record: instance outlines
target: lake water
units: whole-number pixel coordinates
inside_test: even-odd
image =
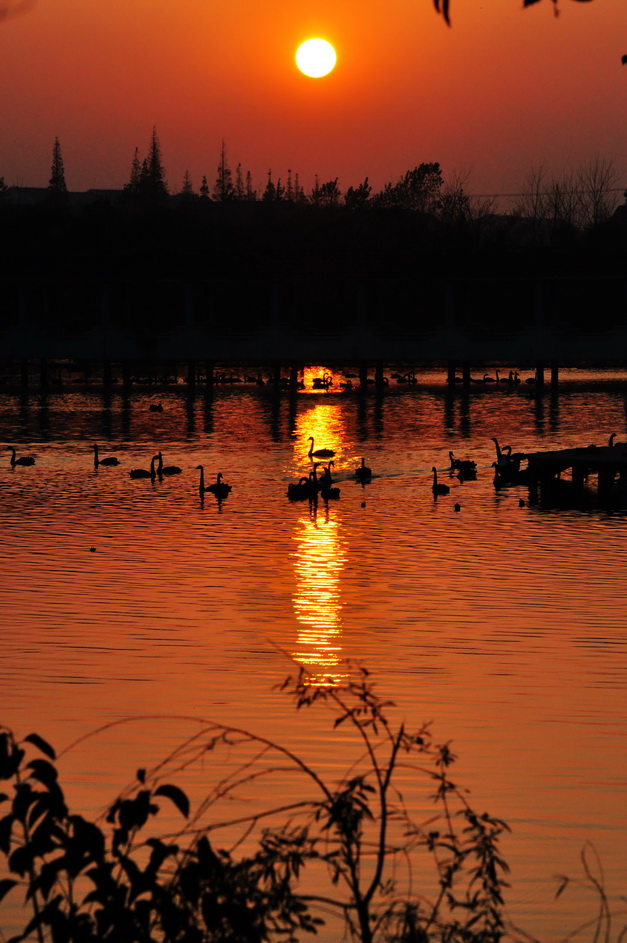
[[[606,443],[611,432],[627,440],[627,375],[563,370],[559,396],[526,384],[477,386],[448,393],[442,371],[424,371],[415,387],[391,382],[382,395],[339,394],[339,373],[329,394],[310,390],[321,367],[307,369],[307,389],[292,397],[252,386],[196,387],[134,388],[127,399],[116,386],[108,398],[96,387],[63,387],[44,396],[0,393],[1,437],[21,454],[36,455],[35,467],[10,467],[8,451],[0,463],[0,607],[3,625],[0,653],[1,720],[21,737],[36,730],[60,750],[112,720],[135,718],[80,742],[58,762],[74,808],[98,810],[131,780],[137,767],[155,763],[208,718],[246,728],[295,748],[332,778],[342,772],[349,734],[333,733],[323,712],[299,712],[273,687],[293,670],[290,657],[307,665],[316,677],[345,677],[344,659],[359,660],[374,673],[379,692],[397,702],[392,714],[414,726],[433,719],[436,737],[453,743],[456,780],[469,788],[476,806],[506,820],[512,828],[502,847],[512,870],[507,912],[515,923],[544,940],[558,939],[597,911],[593,894],[572,889],[555,902],[556,874],[579,876],[581,847],[593,842],[604,868],[604,886],[618,910],[627,872],[627,511],[530,507],[523,486],[494,490],[495,438],[521,452]],[[334,474],[342,496],[315,509],[286,500],[287,485],[309,471],[308,437],[336,451]],[[161,480],[130,480],[129,469],[148,466],[157,449],[183,473]],[[220,471],[233,490],[225,501],[198,494],[198,464],[210,480]],[[460,483],[449,471],[448,451],[477,462],[477,480]],[[120,459],[120,466],[94,468],[92,443]],[[435,501],[431,489],[432,465],[452,490]],[[278,773],[276,795],[288,797],[298,791],[292,777]],[[374,475],[363,488],[352,473],[363,455]],[[219,757],[201,763],[200,778],[219,775]],[[194,790],[190,771],[172,778]],[[13,923],[6,901],[3,927]]]

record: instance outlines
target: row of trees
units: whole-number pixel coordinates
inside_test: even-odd
[[[393,182],[386,183],[382,190],[374,193],[367,176],[358,186],[341,191],[337,177],[322,183],[316,175],[312,190],[306,194],[297,175],[288,170],[285,184],[268,170],[265,188],[261,191],[254,188],[250,171],[243,172],[241,162],[232,173],[223,141],[215,180],[211,188],[204,175],[198,193],[194,189],[189,172],[185,172],[182,186],[177,195],[186,200],[212,200],[220,202],[242,202],[247,201],[282,202],[320,206],[345,206],[351,209],[366,207],[407,210],[434,215],[452,222],[480,217],[495,212],[495,199],[488,197],[478,198],[469,196],[465,190],[466,179],[458,175],[445,182],[439,162],[423,162]],[[612,160],[595,157],[577,170],[552,175],[543,167],[532,169],[525,183],[525,191],[516,200],[511,214],[536,222],[564,224],[580,229],[588,229],[608,219],[616,208],[622,191],[617,185],[617,174]],[[153,129],[148,155],[141,163],[136,149],[125,193],[141,197],[167,196],[168,191],[157,131]]]
[[[168,187],[162,152],[156,128],[153,129],[147,153],[141,160],[138,147],[134,152],[129,179],[122,190],[126,202],[142,205],[155,205],[173,196],[180,202],[190,204],[206,201],[229,203],[255,202],[305,204],[322,207],[394,209],[427,214],[452,223],[483,218],[496,212],[496,199],[471,197],[465,190],[466,179],[458,174],[445,182],[439,162],[423,162],[374,193],[367,176],[358,186],[341,191],[337,177],[322,183],[316,175],[312,189],[306,193],[297,175],[288,170],[285,183],[269,169],[264,189],[254,187],[250,170],[244,172],[240,162],[232,172],[223,141],[214,181],[211,186],[204,174],[199,189],[195,190],[189,170],[185,172],[180,189],[171,193]],[[531,221],[539,228],[565,226],[584,231],[605,222],[614,212],[622,194],[627,202],[627,193],[617,186],[617,174],[612,160],[596,157],[577,170],[552,175],[543,167],[532,169],[509,215]],[[59,139],[55,138],[48,191],[51,203],[62,204],[69,197]],[[0,176],[0,193],[7,188]]]

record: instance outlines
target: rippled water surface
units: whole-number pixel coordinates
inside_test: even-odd
[[[345,658],[363,661],[412,727],[427,719],[459,755],[455,776],[470,789],[476,805],[506,820],[513,830],[502,848],[512,868],[508,913],[519,925],[547,940],[566,933],[595,908],[591,897],[575,893],[553,900],[556,873],[578,874],[581,846],[593,841],[603,863],[608,894],[624,894],[627,869],[627,646],[626,619],[627,511],[530,507],[524,486],[494,490],[494,442],[525,452],[606,443],[611,432],[627,440],[627,378],[563,370],[560,394],[494,384],[447,393],[441,373],[427,374],[417,386],[390,385],[381,396],[303,391],[292,397],[252,386],[159,390],[135,389],[127,399],[118,390],[107,398],[96,388],[51,391],[46,397],[0,394],[0,417],[5,443],[36,457],[35,467],[10,467],[8,451],[0,464],[1,721],[21,736],[36,730],[61,749],[95,728],[121,718],[137,718],[77,745],[59,760],[74,805],[89,811],[100,807],[126,785],[137,767],[155,762],[192,731],[197,718],[213,718],[280,739],[332,774],[343,769],[344,741],[321,714],[297,712],[273,686],[292,670],[288,655],[309,666],[315,677],[343,677]],[[310,471],[308,437],[336,451],[333,473],[342,496],[316,508],[286,500],[287,484]],[[182,473],[162,480],[130,480],[129,469],[148,466],[157,450]],[[208,483],[221,471],[233,490],[223,502],[198,493],[198,464],[204,465]],[[478,462],[477,480],[460,483],[449,471],[449,453]],[[92,443],[121,460],[119,466],[94,468]],[[452,491],[434,501],[431,486],[433,465]],[[363,488],[353,474],[363,455],[374,475]],[[279,777],[278,791],[290,796],[296,785]]]

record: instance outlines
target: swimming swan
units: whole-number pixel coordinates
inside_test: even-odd
[[[311,446],[308,454],[310,458],[314,457],[325,458],[331,458],[335,456],[335,451],[328,449],[319,449],[314,451],[314,437],[310,436],[309,439],[311,443]]]
[[[365,460],[363,456],[361,460],[361,465],[355,469],[355,474],[357,478],[363,482],[370,479],[372,475],[372,472],[370,467],[365,466]]]
[[[168,476],[178,474],[182,471],[180,467],[173,465],[163,466],[162,452],[160,450],[157,456],[158,460],[157,475],[160,477],[164,476]]]
[[[27,466],[31,466],[35,464],[35,458],[32,456],[23,456],[16,460],[16,449],[13,447],[7,447],[6,450],[10,450],[12,453],[10,464],[13,468],[16,465]]]
[[[156,478],[155,463],[157,456],[153,456],[151,460],[149,471],[141,468],[132,469],[129,473],[130,479],[143,479],[150,478],[153,482]]]
[[[99,465],[108,466],[117,466],[119,463],[119,459],[115,456],[108,456],[103,459],[99,459],[99,448],[97,444],[93,444],[94,456],[94,467],[98,467]]]
[[[221,498],[225,497],[231,492],[232,488],[230,485],[222,481],[222,473],[218,473],[216,481],[214,484],[205,487],[204,480],[204,465],[198,465],[197,467],[200,471],[199,490],[201,494],[208,492],[213,493],[216,497]]]
[[[434,495],[444,495],[449,494],[450,490],[449,486],[445,484],[439,484],[437,480],[437,471],[435,465],[432,469],[433,475],[433,479],[432,490]]]

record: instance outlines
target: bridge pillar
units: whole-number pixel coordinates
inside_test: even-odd
[[[462,381],[464,386],[467,387],[470,385],[470,365],[468,361],[464,361],[462,365]]]
[[[375,364],[375,388],[378,390],[382,389],[385,384],[384,383],[383,362],[379,360]]]
[[[187,283],[185,287],[185,327],[188,329],[193,329],[195,322],[195,300],[193,288],[191,284]]]
[[[535,370],[536,384],[537,388],[543,388],[545,379],[544,372],[544,361],[537,361]]]
[[[194,387],[196,383],[196,360],[189,360],[187,368],[187,383],[189,387]]]
[[[275,285],[272,287],[271,304],[271,324],[273,330],[278,330],[280,326],[281,316],[281,302],[279,286]]]
[[[207,360],[205,365],[206,383],[207,387],[213,387],[214,383],[214,369],[213,362]]]
[[[452,330],[455,326],[455,291],[452,283],[446,283],[445,288],[445,299],[444,303],[445,311],[445,322],[447,330]]]
[[[291,392],[295,392],[297,390],[298,382],[298,364],[292,363],[290,367],[289,387]]]
[[[557,388],[559,381],[559,366],[558,361],[553,360],[555,361],[551,361],[550,369],[551,371],[551,388]]]
[[[448,361],[447,366],[447,383],[450,387],[454,387],[455,383],[455,372],[456,366],[454,361]]]
[[[359,376],[360,386],[364,389],[366,389],[368,384],[368,364],[362,360],[359,364]]]

